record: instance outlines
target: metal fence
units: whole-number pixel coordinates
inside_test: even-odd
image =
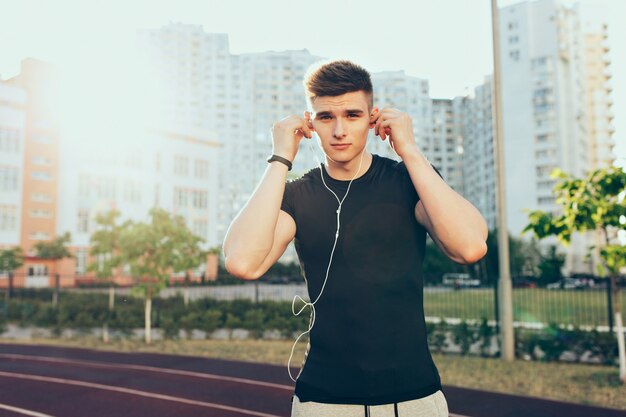
[[[553,323],[564,326],[576,326],[587,330],[595,328],[601,331],[607,331],[610,323],[606,288],[568,289],[522,288],[513,288],[513,318],[515,327],[540,328]],[[424,310],[428,321],[438,321],[443,318],[452,323],[464,320],[470,321],[486,319],[492,322],[497,321],[496,297],[494,288],[474,288],[424,287]],[[187,298],[191,301],[207,297],[222,300],[246,299],[256,302],[268,300],[279,301],[292,301],[295,295],[300,295],[305,301],[309,299],[305,284],[291,284],[285,285],[251,282],[243,285],[188,287],[169,287],[161,292],[160,297],[166,298],[178,295]],[[73,292],[107,292],[109,289],[64,289]],[[621,290],[620,298],[622,309],[626,304],[626,292]],[[117,289],[116,294],[125,295],[130,294],[130,289]]]

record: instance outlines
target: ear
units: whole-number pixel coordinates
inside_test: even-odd
[[[371,129],[375,127],[375,122],[372,121],[373,117],[377,114],[378,110],[378,109],[377,107],[373,108],[369,116],[370,117],[369,128]]]

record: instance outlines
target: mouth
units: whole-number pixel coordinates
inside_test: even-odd
[[[347,143],[349,144],[331,144],[331,146],[335,149],[340,149],[338,150],[345,149],[352,144]]]

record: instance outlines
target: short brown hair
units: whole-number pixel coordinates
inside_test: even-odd
[[[316,98],[322,96],[338,96],[346,93],[358,91],[364,91],[368,97],[368,101],[369,111],[373,106],[373,88],[370,73],[362,67],[348,60],[335,60],[319,64],[315,64],[307,71],[303,82],[308,103],[311,107]]]

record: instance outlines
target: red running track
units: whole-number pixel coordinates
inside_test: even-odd
[[[227,417],[251,416],[268,417],[286,417],[290,415],[293,384],[283,366],[175,355],[109,352],[85,349],[11,344],[0,344],[0,416],[71,417],[127,416],[140,417],[182,416]],[[626,416],[626,411],[586,406],[535,398],[510,395],[447,386],[443,389],[452,415],[475,417],[543,417],[547,416],[590,417]]]

